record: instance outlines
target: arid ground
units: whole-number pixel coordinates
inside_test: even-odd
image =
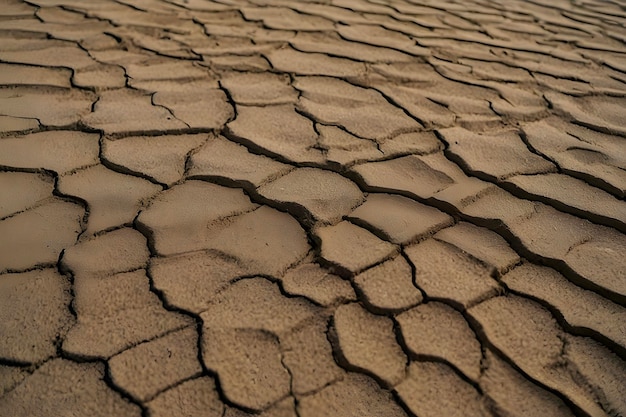
[[[27,0],[0,0],[0,417],[275,417],[626,416],[626,2],[619,0]]]

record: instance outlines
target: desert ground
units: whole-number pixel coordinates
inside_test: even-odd
[[[0,0],[0,417],[264,417],[626,416],[626,2],[619,0],[27,0]]]

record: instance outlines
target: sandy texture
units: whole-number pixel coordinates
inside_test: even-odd
[[[52,416],[187,417],[408,417],[451,416],[522,417],[626,417],[626,5],[621,0],[445,0],[97,0],[0,0],[0,417]]]

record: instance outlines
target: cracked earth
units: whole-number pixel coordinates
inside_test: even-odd
[[[397,416],[626,416],[626,3],[616,0],[501,1],[323,0],[0,0],[0,416],[240,417]]]

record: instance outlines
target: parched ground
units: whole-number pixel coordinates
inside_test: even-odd
[[[0,417],[168,417],[483,416],[626,416],[626,2],[615,0],[422,0],[27,0],[0,0]]]

